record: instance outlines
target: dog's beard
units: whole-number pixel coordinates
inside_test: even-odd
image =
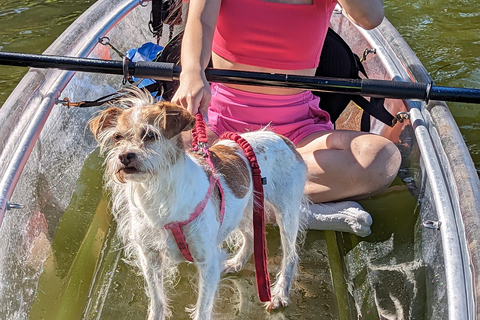
[[[164,148],[161,150],[133,148],[127,150],[130,152],[135,153],[136,157],[135,161],[127,165],[122,164],[119,158],[120,153],[126,149],[117,148],[112,150],[107,154],[106,161],[106,176],[110,179],[117,183],[122,184],[129,181],[139,183],[146,183],[159,177],[160,173],[169,171],[172,166],[178,161],[180,154],[176,148]]]
[[[153,175],[155,171],[151,164],[148,160],[144,159],[144,157],[141,152],[135,151],[136,159],[131,164],[126,165],[121,162],[119,158],[120,150],[112,150],[108,155],[106,159],[106,176],[110,179],[117,183],[122,184],[128,182],[126,181],[139,182],[148,181]]]

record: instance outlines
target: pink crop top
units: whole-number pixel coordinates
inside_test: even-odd
[[[313,5],[303,5],[279,3],[262,0],[222,0],[219,16],[213,40],[213,52],[230,61],[248,65],[274,69],[295,70],[316,68],[319,62],[321,51],[326,35],[332,13],[336,4],[336,0],[313,0]]]

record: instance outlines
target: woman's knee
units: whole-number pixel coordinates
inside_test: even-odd
[[[364,166],[366,175],[367,174],[373,188],[383,189],[388,187],[396,177],[401,163],[401,155],[399,150],[394,143],[378,135],[371,144],[364,146],[366,156],[370,158],[365,161],[368,165]]]
[[[381,153],[378,160],[383,161],[385,169],[385,173],[387,180],[388,186],[396,177],[401,164],[401,154],[397,146],[392,142],[387,140],[388,142],[382,149]]]
[[[328,136],[323,136],[320,141],[314,140],[298,149],[307,164],[309,172],[309,180],[307,190],[312,197],[319,201],[324,201],[326,197],[330,200],[335,200],[346,198],[364,197],[380,193],[386,189],[396,177],[401,161],[401,155],[396,145],[384,137],[363,133],[335,132]],[[321,197],[321,193],[330,194]],[[333,199],[331,194],[335,194]]]

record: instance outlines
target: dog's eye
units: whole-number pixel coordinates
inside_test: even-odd
[[[123,139],[123,136],[119,134],[116,134],[114,137],[115,142],[118,142]]]
[[[152,141],[157,139],[158,138],[156,133],[155,133],[151,131],[147,131],[143,136],[143,140],[146,141]]]

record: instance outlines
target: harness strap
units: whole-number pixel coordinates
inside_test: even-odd
[[[206,125],[203,117],[200,112],[195,115],[195,125],[192,129],[192,151],[197,152],[202,152],[208,165],[209,165],[212,170],[212,175],[216,175],[214,164],[212,162],[208,148],[208,141]],[[222,224],[224,216],[225,208],[224,196],[224,192],[219,179],[218,178],[216,183],[218,187],[220,193],[221,199],[221,204],[219,216],[220,225]]]
[[[219,179],[216,174],[207,146],[207,139],[205,123],[200,113],[196,114],[196,122],[195,126],[192,130],[193,139],[192,146],[193,144],[192,151],[198,152],[202,152],[208,165],[212,168],[212,174],[209,179],[209,187],[204,199],[195,207],[194,212],[190,215],[188,220],[177,222],[172,222],[163,226],[167,229],[171,230],[173,236],[176,242],[178,248],[186,260],[192,262],[194,261],[185,238],[182,228],[197,218],[204,210],[214,190],[216,185],[219,189],[221,200],[219,218],[220,225],[222,225],[225,211],[224,192]]]
[[[190,251],[183,232],[182,228],[191,222],[195,219],[202,213],[205,208],[207,203],[210,198],[215,186],[218,181],[217,177],[211,174],[209,181],[209,187],[206,194],[204,199],[195,207],[194,212],[190,215],[188,220],[177,222],[172,222],[163,226],[167,229],[171,230],[173,236],[177,244],[178,248],[187,261],[193,262],[193,258]],[[222,200],[223,203],[223,197]]]
[[[266,241],[265,236],[264,209],[264,196],[263,183],[261,175],[261,171],[259,166],[253,149],[249,143],[237,133],[231,132],[225,132],[219,139],[229,139],[235,141],[243,150],[248,160],[249,160],[252,171],[252,176],[254,191],[253,226],[254,230],[254,259],[256,276],[257,288],[260,300],[263,302],[271,301],[270,282],[267,266]]]

